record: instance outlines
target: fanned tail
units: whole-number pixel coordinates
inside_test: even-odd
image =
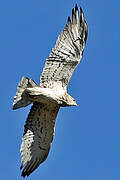
[[[33,80],[26,77],[23,77],[21,81],[18,86],[16,95],[14,96],[13,109],[14,110],[19,108],[24,107],[32,103],[32,102],[28,100],[25,94],[25,92],[24,94],[26,88],[32,88],[37,86],[37,85]]]

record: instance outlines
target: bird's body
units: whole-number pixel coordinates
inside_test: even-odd
[[[79,19],[79,13],[77,5],[72,11],[72,23],[69,16],[68,19],[67,24],[58,38],[56,44],[47,60],[40,79],[40,85],[37,85],[33,80],[26,77],[23,77],[21,81],[18,86],[18,90],[14,98],[13,109],[21,108],[33,103],[25,125],[24,135],[22,139],[21,149],[20,149],[22,157],[22,162],[21,169],[24,167],[22,174],[23,177],[28,176],[47,158],[52,140],[53,140],[55,123],[58,111],[59,111],[60,107],[69,106],[75,106],[77,105],[73,97],[70,96],[67,92],[67,87],[72,74],[79,63],[82,57],[87,37],[87,26],[82,9],[80,7],[81,15]]]

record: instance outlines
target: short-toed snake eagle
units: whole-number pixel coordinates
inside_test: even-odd
[[[22,174],[23,177],[28,176],[47,158],[53,138],[54,132],[55,123],[57,114],[61,106],[75,106],[77,105],[74,99],[67,92],[67,87],[70,79],[75,69],[81,60],[86,42],[88,30],[87,29],[87,25],[84,16],[82,8],[79,9],[81,14],[79,17],[79,11],[77,5],[72,9],[72,20],[68,17],[67,23],[64,29],[59,36],[57,40],[55,45],[46,61],[42,74],[40,78],[40,85],[37,85],[33,80],[26,77],[23,77],[20,83],[19,83],[17,92],[14,98],[13,109],[18,109],[16,108],[24,107],[32,103],[33,103],[25,125],[24,135],[22,139],[21,150],[20,148],[22,160],[21,170],[24,167]]]

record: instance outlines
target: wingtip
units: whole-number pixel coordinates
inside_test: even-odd
[[[22,164],[20,167],[20,171],[23,167],[23,166]]]
[[[83,10],[81,6],[80,9],[81,15],[83,12]]]
[[[16,110],[17,109],[16,104],[13,104],[12,109],[12,110]]]
[[[27,175],[27,177],[31,174],[26,172],[25,173],[24,168],[21,174],[21,177],[25,178]],[[20,169],[22,169],[24,167],[21,165]]]
[[[76,3],[75,6],[72,10],[72,21],[73,25],[76,21],[78,22],[79,13],[78,6]],[[80,22],[84,22],[85,21],[84,14],[82,7],[80,7],[80,15],[81,13],[80,18]],[[69,21],[67,22],[70,22],[70,18]],[[68,16],[68,18],[69,18],[69,17]]]
[[[12,110],[15,110],[15,107],[13,105]]]
[[[25,178],[25,176],[28,176],[22,172],[21,175],[21,177]]]
[[[72,10],[72,17],[74,14],[74,7]]]
[[[71,20],[69,15],[68,18],[67,22],[71,24]]]
[[[78,11],[78,6],[76,2],[75,7],[75,11]]]
[[[80,7],[80,9],[81,17],[80,15],[81,21],[84,21],[85,17],[84,19],[84,13],[82,7]]]
[[[21,177],[26,178],[24,177],[28,175],[24,172],[24,168],[21,174]],[[21,171],[23,167],[23,164],[21,164],[20,169]]]
[[[85,44],[87,39],[88,33],[88,27],[85,19],[84,14],[82,7],[80,7],[80,14],[81,12],[80,20],[80,24],[82,24],[83,23],[85,27]]]

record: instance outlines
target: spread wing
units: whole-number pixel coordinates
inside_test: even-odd
[[[56,118],[59,108],[60,107],[53,103],[45,104],[43,104],[35,102],[32,107],[28,116],[25,126],[24,135],[22,139],[21,150],[20,148],[22,158],[22,162],[21,169],[24,167],[22,174],[23,177],[28,176],[38,167],[40,163],[41,163],[47,158],[52,140],[53,138],[55,122]]]
[[[40,86],[43,87],[47,87],[51,88],[54,86],[55,82],[57,82],[61,83],[62,87],[66,89],[73,72],[80,61],[82,57],[84,48],[86,43],[87,35],[88,29],[87,31],[87,26],[82,9],[81,7],[80,9],[81,15],[79,18],[79,13],[77,5],[76,5],[74,9],[72,11],[72,23],[70,17],[68,17],[68,20],[66,25],[64,29],[61,33],[56,42],[56,44],[49,56],[47,60],[40,79]]]

